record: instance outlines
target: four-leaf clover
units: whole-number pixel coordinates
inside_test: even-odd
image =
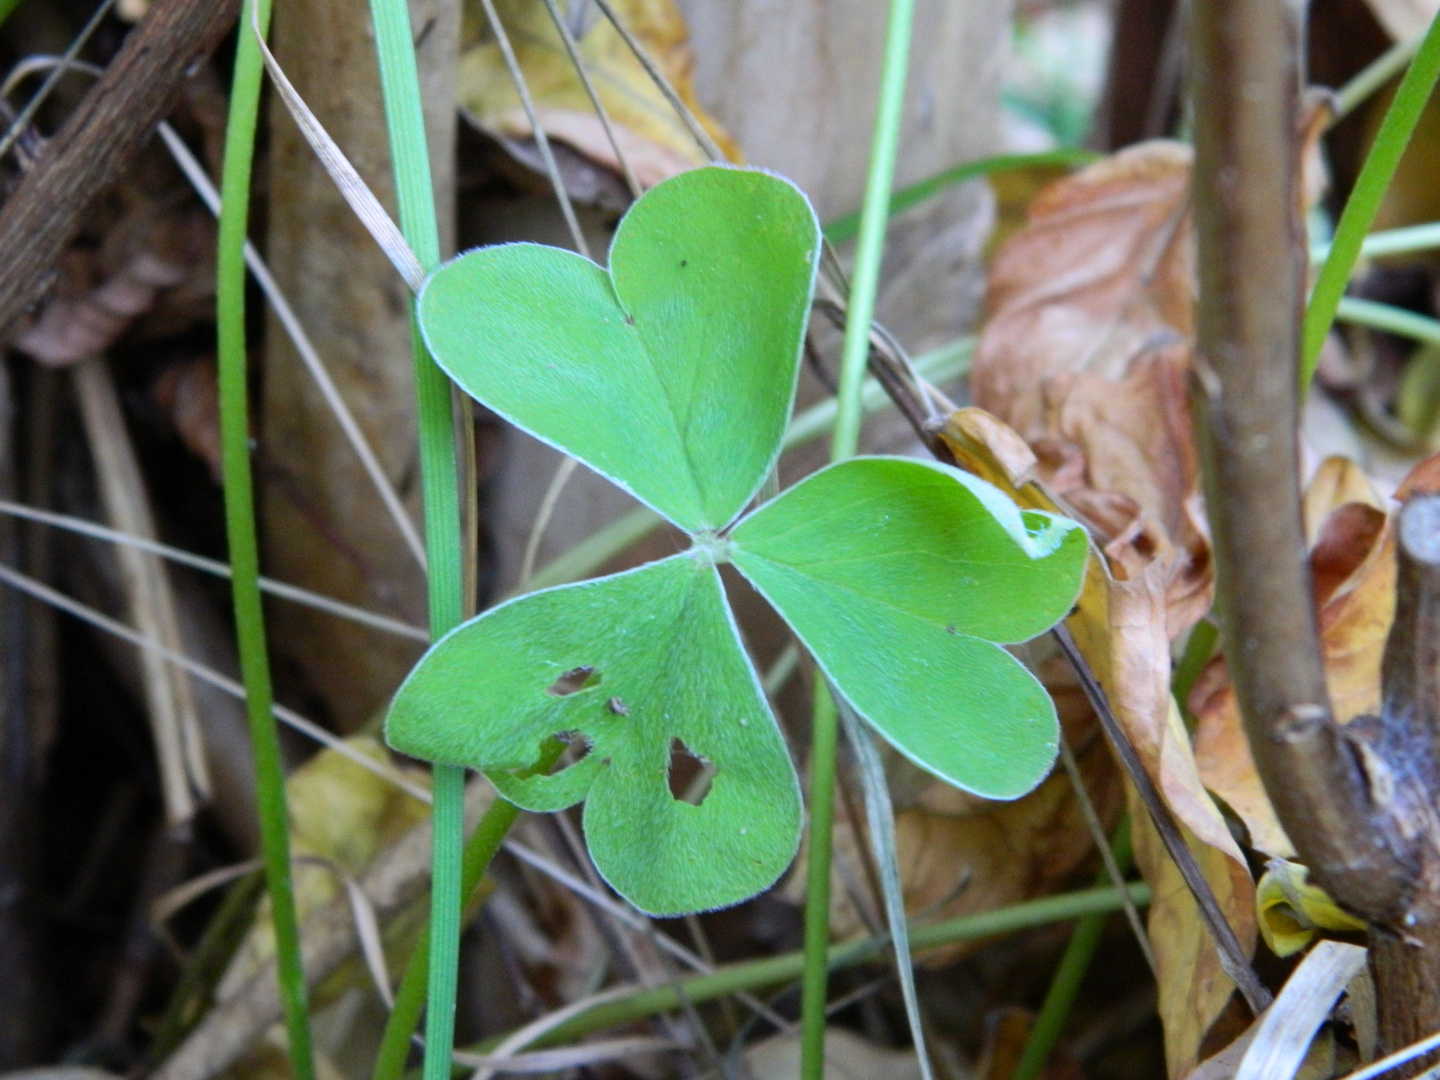
[[[819,250],[819,225],[806,198],[784,179],[753,170],[709,166],[666,180],[638,200],[618,226],[608,271],[573,253],[531,243],[469,252],[436,271],[419,297],[421,329],[437,362],[476,399],[619,484],[692,536],[689,550],[632,571],[513,599],[458,628],[433,646],[400,689],[386,724],[390,744],[415,757],[484,770],[504,797],[527,809],[553,812],[584,801],[584,830],[597,869],[615,889],[647,913],[671,915],[735,904],[772,885],[794,857],[803,821],[795,769],[727,604],[717,565],[729,561],[777,609],[855,710],[911,760],[952,783],[987,797],[1013,798],[1033,788],[1054,761],[1057,727],[1053,703],[1031,674],[1002,647],[1040,634],[1067,612],[1078,594],[1085,557],[1085,534],[1068,519],[1019,509],[988,484],[947,466],[903,458],[859,458],[823,469],[742,518],[774,464],[792,405]],[[710,787],[698,802],[672,794],[671,764],[681,751],[706,765]],[[577,759],[552,775],[530,774],[548,742],[569,741]]]

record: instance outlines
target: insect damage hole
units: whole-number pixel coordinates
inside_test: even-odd
[[[695,806],[701,805],[712,789],[713,779],[718,770],[708,759],[691,751],[680,738],[672,738],[668,771],[668,781],[671,794],[676,800]]]
[[[556,776],[584,760],[592,751],[592,742],[582,731],[561,731],[556,733],[549,739],[542,740],[540,747],[540,758],[543,758],[547,745],[553,740],[563,744],[564,748],[559,757],[549,771],[551,776]],[[509,769],[509,775],[519,778],[528,778],[535,775],[536,764]]]
[[[588,666],[580,666],[567,671],[557,678],[547,690],[548,695],[556,697],[564,697],[601,684],[602,676],[595,668]]]

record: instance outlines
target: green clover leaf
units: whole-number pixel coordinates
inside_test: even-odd
[[[712,167],[686,173],[652,188],[623,218],[610,252],[610,272],[571,252],[529,243],[484,248],[461,256],[433,275],[418,300],[425,339],[440,366],[467,392],[527,431],[590,465],[691,534],[726,526],[754,496],[774,463],[792,407],[803,336],[818,259],[819,226],[807,199],[788,181],[757,171]]]
[[[1085,560],[1085,536],[1071,521],[1018,509],[994,488],[952,468],[903,459],[858,459],[821,471],[735,523],[774,464],[791,407],[819,248],[819,229],[807,200],[789,182],[761,172],[710,166],[665,181],[640,198],[619,226],[607,271],[571,253],[525,243],[464,254],[432,275],[418,302],[422,332],[437,361],[468,392],[527,431],[581,459],[668,517],[696,541],[691,550],[629,572],[524,596],[469,621],[432,647],[398,692],[385,728],[392,746],[419,758],[482,769],[507,799],[532,811],[558,811],[584,800],[584,833],[598,870],[643,911],[668,915],[734,904],[773,884],[794,856],[802,823],[798,781],[725,600],[715,563],[731,560],[787,620],[854,708],[910,758],[944,779],[990,797],[1015,797],[1034,786],[1054,761],[1056,721],[1049,695],[1001,646],[1038,634],[1066,613],[1078,593]],[[676,752],[700,760],[713,775],[698,800],[674,790]],[[559,737],[581,755],[552,776],[529,775],[546,744]]]
[[[800,793],[790,757],[737,635],[714,565],[696,549],[626,573],[540,592],[506,603],[440,640],[402,688],[387,722],[387,737],[397,749],[448,764],[481,764],[504,797],[529,810],[559,810],[585,799],[584,829],[596,866],[612,887],[652,914],[675,914],[734,904],[769,886],[789,865],[798,844],[801,820]],[[668,774],[674,752],[680,749],[715,768],[708,793],[697,806],[672,795]],[[584,744],[584,757],[554,775],[520,778],[513,773],[534,763],[545,740],[558,736]]]
[[[731,533],[731,559],[791,626],[856,710],[912,761],[959,787],[992,798],[1015,798],[1029,791],[1046,775],[1056,755],[1058,727],[1052,700],[1035,677],[996,643],[1018,643],[1042,633],[1067,613],[1078,595],[1086,554],[1086,534],[1073,522],[1053,515],[1021,511],[993,486],[949,466],[909,459],[859,457],[818,472],[745,518]]]

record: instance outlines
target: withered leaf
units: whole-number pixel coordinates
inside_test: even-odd
[[[1166,584],[1168,633],[1175,637],[1209,610],[1212,581],[1209,550],[1199,511],[1199,472],[1186,389],[1193,340],[1195,287],[1188,193],[1192,153],[1178,142],[1155,141],[1135,146],[1047,187],[1031,206],[1029,223],[999,250],[990,271],[986,324],[979,342],[972,377],[974,402],[1012,427],[1037,451],[1048,487],[1103,537],[1116,575],[1126,579],[1157,562]]]
[[[1133,545],[1122,556],[1113,540],[1104,553],[1093,551],[1081,598],[1066,625],[1103,687],[1119,721],[1163,798],[1179,821],[1220,904],[1244,949],[1252,949],[1256,934],[1253,882],[1243,855],[1201,780],[1187,735],[1170,691],[1168,567],[1158,555],[1148,561]],[[1160,968],[1159,989],[1170,1075],[1182,1076],[1193,1066],[1206,1031],[1223,1010],[1233,991],[1194,901],[1141,808],[1132,802],[1137,861],[1155,893],[1149,913],[1150,936]],[[1014,431],[978,408],[952,413],[941,435],[961,465],[1003,488],[1023,506],[1055,510],[1065,501],[1042,482],[1043,464]]]

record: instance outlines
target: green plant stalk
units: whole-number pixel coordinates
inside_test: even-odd
[[[412,303],[410,314],[415,375],[427,556],[431,637],[438,638],[460,623],[463,615],[463,552],[457,460],[451,415],[451,385],[423,344]],[[440,263],[440,247],[421,96],[408,7],[405,0],[372,0],[372,11],[402,232],[426,273],[433,272]],[[427,1080],[442,1080],[449,1075],[453,1038],[461,914],[464,768],[437,764],[433,769],[434,825],[425,1074]]]
[[[891,0],[870,162],[862,208],[854,272],[850,291],[830,459],[833,463],[853,456],[858,448],[862,411],[862,394],[898,146],[913,22],[914,0]],[[810,848],[808,852],[805,919],[805,975],[802,995],[801,1080],[823,1080],[827,989],[826,952],[829,936],[829,888],[838,720],[835,705],[820,677],[815,682],[811,760]]]
[[[1402,308],[1356,297],[1343,297],[1337,307],[1336,316],[1341,320],[1396,334],[1430,344],[1440,344],[1440,321]]]
[[[923,202],[948,188],[982,176],[1030,168],[1053,166],[1084,166],[1102,158],[1097,152],[1072,147],[1026,154],[997,155],[956,166],[919,181],[893,193],[890,197],[887,214],[895,215]],[[824,227],[825,237],[833,243],[840,243],[857,236],[862,213],[856,212],[836,219]]]
[[[0,0],[0,26],[2,26],[19,6],[22,0]]]
[[[813,693],[809,799],[810,822],[807,848],[803,954],[801,1080],[822,1080],[824,1072],[824,1047],[828,985],[830,877],[836,779],[838,731],[838,710],[823,675],[816,674]]]
[[[1440,223],[1433,222],[1370,233],[1361,245],[1360,257],[1370,259],[1435,249],[1440,246]],[[1329,244],[1311,249],[1311,264],[1323,264],[1329,254]]]
[[[646,1019],[681,1007],[685,1001],[697,1005],[727,996],[788,982],[804,975],[806,962],[803,952],[793,952],[721,967],[710,973],[690,976],[660,987],[643,989],[600,1003],[556,1026],[533,1043],[536,1048],[568,1043],[596,1032]],[[968,942],[987,939],[1094,914],[1109,914],[1122,909],[1120,891],[1112,886],[1055,895],[926,925],[910,924],[911,955]],[[833,971],[855,966],[883,954],[891,945],[888,933],[828,948],[826,966]],[[1131,901],[1141,908],[1150,902],[1150,889],[1139,881],[1126,887]],[[501,1034],[469,1049],[481,1054],[489,1052],[507,1036]]]
[[[1393,45],[1343,85],[1336,93],[1332,125],[1348,115],[1404,69],[1414,55],[1421,42],[1421,36]]]
[[[246,709],[256,772],[256,794],[264,864],[276,944],[278,979],[295,1080],[313,1080],[315,1074],[306,987],[290,863],[289,823],[283,766],[275,720],[261,595],[250,448],[245,321],[245,245],[263,63],[252,23],[265,32],[270,20],[271,0],[244,0],[225,138],[217,248],[217,347],[223,481],[228,550],[232,569],[232,595],[240,664],[246,692]]]
[[[373,1080],[398,1080],[403,1076],[410,1047],[410,1036],[416,1028],[425,1000],[429,979],[431,926],[427,922],[413,951],[395,997],[373,1073]],[[520,814],[520,808],[498,797],[484,815],[464,847],[459,888],[464,908],[476,893],[494,857]],[[536,768],[539,772],[548,772],[564,753],[565,745],[556,741],[545,749]]]
[[[838,408],[832,441],[831,462],[852,457],[858,449],[861,415],[860,400],[869,352],[869,337],[874,314],[888,216],[889,198],[897,155],[915,0],[891,0],[877,113],[847,313],[838,392]]]
[[[1027,1040],[1011,1080],[1037,1080],[1054,1049],[1100,943],[1111,912],[1090,912],[1078,919]],[[1132,857],[1127,819],[1122,818],[1111,843],[1111,850],[1122,872],[1128,870]],[[1102,868],[1097,877],[1097,889],[1109,880],[1108,870]]]
[[[1440,16],[1431,24],[1405,74],[1377,134],[1341,216],[1330,250],[1307,305],[1303,326],[1300,383],[1302,394],[1308,388],[1325,338],[1334,319],[1355,262],[1421,114],[1440,73]]]

